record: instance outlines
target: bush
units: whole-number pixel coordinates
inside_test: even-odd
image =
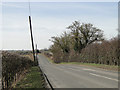
[[[102,64],[111,65],[118,65],[118,59],[117,55],[118,51],[118,42],[117,38],[114,38],[108,41],[104,41],[101,43],[95,43],[90,45],[84,49],[82,50],[81,55],[82,60],[80,60],[82,63],[83,61],[87,63],[87,62],[90,63]]]
[[[12,82],[16,81],[16,78],[19,77],[20,74],[25,70],[29,68],[34,65],[34,63],[30,58],[21,56],[16,54],[9,53],[5,51],[3,51],[2,54],[2,88],[11,88]]]

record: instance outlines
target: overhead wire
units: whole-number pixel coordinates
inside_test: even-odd
[[[31,16],[31,11],[30,0],[28,1],[29,7],[29,16]]]

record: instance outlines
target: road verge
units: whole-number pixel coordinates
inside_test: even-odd
[[[111,65],[99,64],[92,63],[88,63],[74,62],[62,62],[60,63],[56,63],[59,64],[65,64],[63,65],[67,64],[72,65],[77,65],[90,67],[94,67],[103,69],[107,70],[118,71],[118,66]],[[47,58],[52,64],[56,64],[51,58],[46,56],[47,55],[42,54],[46,57],[47,57]]]

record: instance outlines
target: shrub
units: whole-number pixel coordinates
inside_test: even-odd
[[[16,54],[9,53],[5,51],[3,51],[2,54],[2,88],[11,88],[12,82],[16,81],[16,78],[19,77],[19,76],[22,72],[23,71],[29,68],[34,65],[34,63],[30,58],[21,56]]]

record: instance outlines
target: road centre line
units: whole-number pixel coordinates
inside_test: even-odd
[[[89,69],[89,68],[82,68],[82,70],[84,70],[84,71],[93,71],[93,72],[99,72],[99,73],[103,73],[104,71],[98,71],[93,69]],[[78,68],[78,69],[75,69],[75,68],[69,67],[68,69],[73,70],[73,71],[81,71],[81,69]],[[110,74],[115,75],[109,72],[105,72],[105,73],[107,75],[107,74]],[[61,66],[65,68],[64,66]],[[116,76],[116,75],[115,76]],[[118,76],[117,76],[118,77]]]
[[[0,85],[2,82],[0,78],[0,80]]]
[[[119,80],[111,78],[104,76],[99,75],[92,73],[88,73],[94,76],[100,77],[112,80],[119,82],[117,81]]]
[[[84,68],[83,70],[90,71],[96,71],[96,70]]]
[[[92,71],[96,71],[96,70],[84,68],[81,70]],[[79,67],[78,69],[75,69],[71,67],[69,67],[69,69],[77,71],[80,71]]]
[[[116,79],[111,78],[104,76],[92,73],[89,73],[89,74],[99,77],[105,78],[111,80],[113,80],[118,82],[118,80]],[[81,71],[80,70],[72,69],[74,68],[69,68],[69,69],[77,71]],[[95,71],[97,70],[90,69],[86,69],[84,70],[90,70]]]
[[[80,71],[79,67],[78,69],[76,69],[71,67],[67,68],[69,69],[77,71]],[[96,70],[84,68],[81,70],[92,71],[96,71]],[[64,67],[63,65],[62,67]]]
[[[75,71],[79,71],[81,70],[71,68],[67,68],[72,70]]]
[[[92,71],[102,73],[113,75],[118,77],[117,74],[104,71],[97,70],[84,68],[83,70],[90,71]]]

